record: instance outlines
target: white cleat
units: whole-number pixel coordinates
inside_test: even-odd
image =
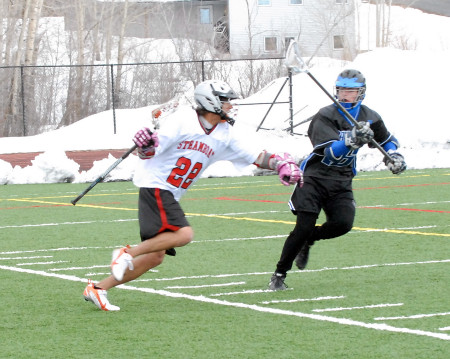
[[[111,272],[114,277],[117,281],[122,281],[127,268],[131,270],[135,269],[132,261],[133,257],[125,251],[131,247],[128,244],[127,246],[119,249],[114,250],[112,256],[111,268]]]
[[[107,291],[105,290],[95,288],[93,282],[90,280],[88,280],[88,284],[85,289],[83,293],[84,299],[93,303],[100,309],[104,311],[119,311],[120,307],[110,304],[107,298]]]

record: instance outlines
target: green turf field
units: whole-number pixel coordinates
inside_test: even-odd
[[[290,289],[280,292],[267,291],[267,286],[287,235],[293,227],[295,218],[288,210],[287,203],[292,189],[280,184],[277,176],[201,179],[182,199],[181,203],[195,232],[194,242],[177,250],[177,257],[167,257],[163,264],[135,281],[111,290],[108,295],[111,303],[121,307],[121,312],[103,312],[83,300],[82,293],[88,278],[98,281],[108,275],[112,248],[139,242],[137,216],[137,189],[129,182],[99,184],[74,207],[69,202],[89,184],[8,185],[0,187],[0,238],[1,358],[304,358],[349,358],[366,359],[373,358],[444,359],[450,356],[450,169],[410,170],[397,177],[387,172],[360,172],[353,183],[358,207],[354,229],[344,237],[318,242],[312,247],[309,265],[305,271],[292,270],[285,281]]]

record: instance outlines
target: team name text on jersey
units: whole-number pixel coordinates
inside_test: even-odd
[[[185,149],[198,151],[205,154],[209,159],[213,154],[214,156],[214,152],[212,148],[211,148],[206,144],[202,142],[192,140],[190,141],[186,141],[180,142],[178,146],[177,145],[177,149]]]

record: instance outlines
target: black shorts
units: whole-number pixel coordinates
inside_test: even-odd
[[[305,176],[304,179],[304,184],[301,188],[297,186],[293,193],[289,204],[293,213],[299,212],[301,211],[319,214],[322,209],[326,209],[337,201],[343,203],[347,202],[353,207],[355,206],[352,188],[352,179],[344,181]]]
[[[183,227],[190,226],[180,205],[174,198],[173,194],[169,191],[156,188],[140,188],[139,193],[139,217],[140,235],[142,241],[152,238],[161,232],[170,231],[176,231]]]

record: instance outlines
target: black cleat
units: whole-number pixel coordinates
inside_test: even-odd
[[[287,289],[287,285],[284,282],[286,275],[284,274],[275,272],[272,276],[269,285],[269,289],[274,291],[281,290],[285,290]]]
[[[307,242],[306,242],[301,249],[297,255],[295,259],[295,263],[299,270],[303,270],[305,269],[308,262],[309,257],[310,247],[313,245]]]

